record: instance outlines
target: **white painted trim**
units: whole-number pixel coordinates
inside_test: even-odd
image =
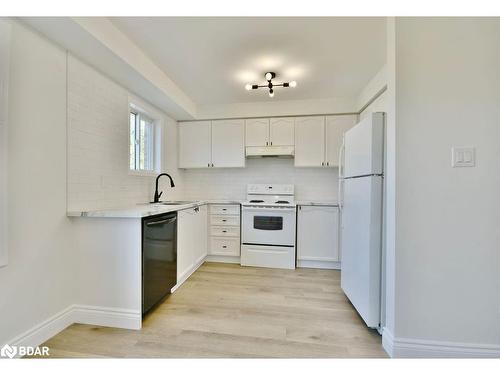
[[[141,311],[137,311],[128,309],[112,308],[98,306],[74,305],[72,313],[73,323],[77,323],[94,325],[117,328],[140,330],[142,326],[142,316]]]
[[[382,331],[382,345],[384,349],[391,358],[394,357],[393,345],[394,339],[392,332],[390,332],[385,326]]]
[[[73,306],[70,306],[54,315],[46,320],[14,338],[8,342],[9,345],[14,346],[38,346],[57,334],[69,326],[74,323],[73,318]]]
[[[177,282],[177,284],[171,289],[171,293],[173,293],[191,276],[205,261],[206,257],[204,256],[197,261],[191,269],[185,272]]]
[[[340,270],[341,268],[341,263],[337,261],[324,261],[305,259],[300,259],[302,260],[297,260],[297,267],[300,268],[306,268],[327,269],[331,269]]]
[[[228,256],[212,255],[208,255],[205,260],[205,261],[210,262],[225,263],[240,264],[240,256]]]
[[[128,166],[128,174],[131,175],[141,177],[155,177],[162,171],[163,167],[165,148],[166,147],[164,138],[165,124],[164,114],[158,109],[153,106],[142,99],[130,93],[128,95],[129,111],[132,109],[145,114],[153,120],[154,124],[154,148],[153,152],[154,156],[153,164],[154,168],[153,170],[131,170]],[[130,130],[127,133],[127,145],[129,144]]]
[[[117,328],[132,329],[140,330],[142,326],[142,316],[140,311],[135,311],[126,309],[112,308],[97,306],[71,305],[46,320],[7,342],[10,346],[39,346],[71,325],[77,323],[94,325]]]
[[[500,345],[454,342],[403,338],[396,338],[385,328],[382,335],[382,344],[387,353],[394,358],[500,358]]]

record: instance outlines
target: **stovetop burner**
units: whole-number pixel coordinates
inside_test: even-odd
[[[250,203],[262,203],[265,201],[263,200],[250,200]]]
[[[274,203],[279,204],[288,204],[291,202],[283,200],[279,200]]]

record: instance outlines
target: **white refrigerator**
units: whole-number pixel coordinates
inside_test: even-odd
[[[343,149],[343,161],[339,170],[341,222],[341,250],[342,254],[341,273],[341,287],[369,328],[379,328],[381,316],[381,262],[382,256],[383,188],[384,144],[384,113],[373,113],[345,133]]]

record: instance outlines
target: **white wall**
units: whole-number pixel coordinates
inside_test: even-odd
[[[187,169],[184,175],[185,193],[186,199],[246,199],[246,185],[252,183],[268,183],[295,184],[296,200],[318,200],[337,201],[338,177],[338,168],[294,168],[293,159],[269,158],[258,158],[256,159],[246,159],[246,168],[218,169]]]
[[[467,348],[477,344],[497,348],[496,355],[500,354],[500,171],[500,121],[498,116],[500,99],[500,50],[497,46],[500,39],[500,20],[484,18],[402,18],[396,20],[396,75],[397,171],[396,182],[397,196],[396,277],[395,284],[396,298],[394,335],[399,339],[410,338],[433,342],[463,343]],[[475,146],[477,154],[476,168],[451,168],[451,150],[452,146]]]
[[[9,129],[8,142],[9,146],[8,165],[9,169],[8,190],[8,234],[9,262],[7,266],[0,269],[0,344],[7,341],[64,309],[74,302],[73,279],[74,263],[72,228],[66,214],[66,56],[65,52],[13,20],[12,34],[9,99]]]
[[[384,96],[386,114],[385,141],[385,151],[386,155],[384,175],[385,186],[384,207],[384,231],[383,235],[384,241],[383,268],[383,272],[385,276],[382,281],[383,293],[383,305],[384,309],[383,314],[383,340],[387,337],[391,340],[393,336],[395,321],[395,249],[396,223],[396,113],[395,105],[396,101],[396,79],[395,54],[396,50],[395,39],[395,18],[390,16],[387,20],[387,90]]]
[[[371,113],[376,112],[387,112],[387,98],[388,94],[387,91],[385,91],[372,102],[364,111],[360,113],[359,118],[359,120],[363,120],[365,117]]]
[[[361,91],[356,100],[356,107],[359,111],[385,87],[387,86],[388,78],[388,67],[386,63],[379,71],[367,84]],[[361,120],[365,118],[369,114],[373,112],[386,112],[387,108],[387,90],[380,95],[367,107],[360,113],[359,118]]]
[[[73,56],[69,55],[68,60],[68,210],[72,211],[110,208],[128,205],[132,202],[148,202],[153,198],[155,177],[130,175],[129,169],[129,93],[122,87]],[[172,190],[165,179],[161,180],[160,188],[165,191],[163,195],[178,199],[182,193],[182,177],[177,168],[177,123],[156,109],[152,109],[161,116],[163,124],[164,152],[162,163],[162,170],[171,174],[176,184]]]
[[[356,108],[359,110],[365,106],[381,89],[387,85],[388,69],[387,62],[370,80],[361,91],[358,95],[356,99]]]
[[[11,25],[7,20],[0,19],[0,267],[4,266],[7,262],[8,257],[7,248],[7,167],[7,149],[8,144],[7,139],[8,135],[7,130],[7,126],[9,73],[10,51],[10,43]]]

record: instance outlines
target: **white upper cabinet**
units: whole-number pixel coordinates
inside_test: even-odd
[[[269,119],[245,119],[246,142],[246,146],[264,147],[268,145],[269,137]]]
[[[321,116],[311,116],[309,117],[297,117],[295,120],[295,166],[300,167],[321,167],[325,165],[325,117]]]
[[[179,168],[205,168],[211,165],[211,121],[194,121],[192,122],[185,122],[179,123]]]
[[[286,118],[274,118],[250,119],[246,120],[246,147],[252,147],[279,146],[294,146],[294,124],[295,118]]]
[[[344,132],[352,127],[356,124],[357,115],[343,115],[341,116],[327,116],[326,118],[322,116],[298,117],[295,120],[295,166],[300,167],[338,167],[339,163],[339,152],[342,144],[342,140]]]
[[[179,123],[179,168],[198,168],[221,167],[245,167],[245,129],[244,120],[221,120],[219,121],[192,121]]]
[[[294,146],[294,127],[295,119],[288,117],[286,118],[271,118],[269,127],[270,127],[269,133],[270,137],[269,141],[271,146]]]
[[[357,115],[341,115],[339,116],[318,116],[242,119],[203,121],[179,122],[179,168],[202,168],[245,167],[245,155],[263,155],[267,153],[274,156],[279,151],[290,156],[295,154],[295,167],[339,167],[339,153],[344,132],[354,126],[357,119]]]
[[[325,158],[326,166],[333,167],[339,167],[339,152],[342,144],[343,134],[356,124],[357,116],[355,115],[345,115],[341,116],[326,116],[326,132],[325,136],[326,144],[326,156]]]
[[[211,167],[245,167],[245,125],[244,120],[219,120],[217,121],[212,121],[212,132],[211,136],[212,150],[212,156]]]

